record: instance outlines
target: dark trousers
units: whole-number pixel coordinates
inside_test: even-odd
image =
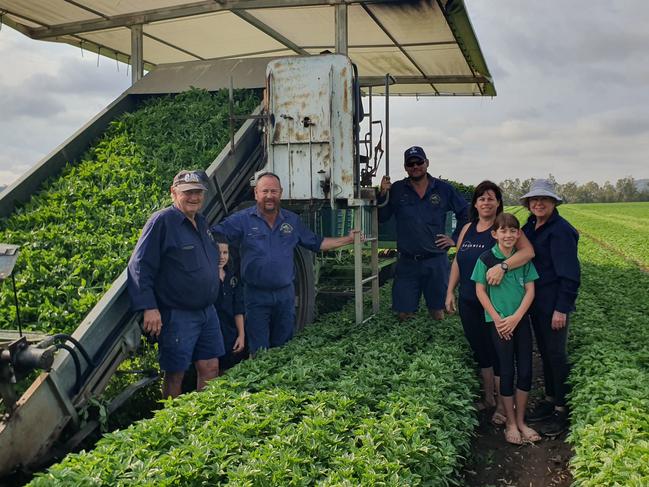
[[[551,326],[553,311],[547,312],[533,306],[530,315],[538,347],[542,360],[546,395],[554,398],[556,406],[566,406],[566,395],[568,391],[567,379],[570,369],[567,358],[568,319],[565,327],[554,331]]]
[[[514,381],[516,376],[516,388],[523,391],[529,391],[531,388],[532,376],[532,333],[528,318],[524,317],[514,331],[512,338],[508,340],[500,338],[494,324],[490,323],[490,327],[491,335],[498,359],[500,371],[500,395],[510,397],[514,395]]]
[[[461,320],[465,336],[473,352],[474,359],[478,364],[480,368],[486,368],[493,367],[495,376],[500,376],[497,358],[493,343],[490,336],[490,329],[493,325],[486,323],[485,318],[485,311],[479,301],[460,298],[458,304],[459,313]]]

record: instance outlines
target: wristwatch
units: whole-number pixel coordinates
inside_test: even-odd
[[[500,265],[501,269],[505,272],[507,272],[509,268],[509,265],[504,261],[500,263]]]

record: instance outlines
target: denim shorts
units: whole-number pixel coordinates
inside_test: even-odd
[[[187,370],[191,364],[199,360],[207,360],[222,357],[225,353],[224,344],[215,307],[211,305],[206,308],[199,310],[165,309],[161,310],[162,327],[158,342],[158,356],[161,369],[166,372],[182,372]]]

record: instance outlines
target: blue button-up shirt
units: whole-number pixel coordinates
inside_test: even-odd
[[[241,277],[246,285],[271,290],[284,288],[292,284],[294,277],[294,248],[299,245],[315,252],[319,251],[323,238],[318,236],[304,225],[297,214],[281,208],[272,229],[266,221],[259,213],[256,205],[233,214],[212,228],[212,232],[224,235],[229,242],[240,249],[241,259]]]
[[[456,217],[457,225],[452,237],[456,243],[461,229],[468,220],[468,204],[459,192],[452,186],[446,182],[428,175],[428,186],[422,199],[419,196],[408,178],[395,182],[391,187],[388,204],[379,209],[379,221],[384,222],[394,215],[396,219],[397,231],[397,249],[403,254],[412,256],[439,253],[446,253],[446,249],[439,249],[435,243],[438,234],[444,234],[446,225],[446,215],[448,211],[453,211]],[[378,198],[380,203],[385,198]]]
[[[532,214],[522,229],[533,246],[535,254],[533,261],[539,275],[536,285],[535,296],[535,306],[548,312],[555,310],[563,313],[567,313],[575,309],[575,302],[580,284],[580,264],[578,258],[578,243],[579,235],[576,229],[555,210],[546,223],[535,230],[537,218]]]
[[[243,287],[241,284],[238,274],[231,269],[229,265],[225,267],[225,276],[220,288],[218,298],[215,305],[221,324],[225,321],[229,323],[234,323],[234,316],[240,314],[245,314]]]
[[[170,206],[153,214],[146,223],[128,265],[128,288],[133,310],[140,310],[160,308],[193,309],[202,309],[214,303],[218,297],[219,289],[218,267],[219,257],[218,249],[209,231],[205,218],[198,213],[195,218],[197,229],[181,211],[174,206]]]

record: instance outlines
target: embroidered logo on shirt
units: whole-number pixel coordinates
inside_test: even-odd
[[[288,223],[283,223],[280,227],[280,232],[285,235],[291,234],[293,231],[293,226]]]
[[[441,199],[439,195],[440,194],[434,193],[430,196],[429,200],[431,204],[436,206],[440,204]]]

